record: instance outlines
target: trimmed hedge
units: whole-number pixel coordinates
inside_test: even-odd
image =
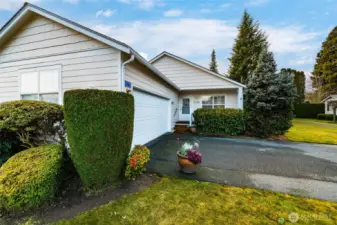
[[[39,206],[54,197],[58,187],[60,171],[62,164],[62,160],[63,148],[59,145],[45,145],[39,147],[26,150],[19,153],[10,158],[0,169],[0,208],[8,212],[16,212],[28,210]]]
[[[87,89],[85,90],[73,90],[65,92],[64,99],[64,109],[67,132],[71,155],[74,164],[86,188],[93,189],[100,188],[113,182],[119,179],[121,174],[124,163],[130,151],[133,137],[134,115],[134,99],[132,95],[120,92],[116,92],[104,90]]]
[[[317,119],[322,120],[326,120],[333,121],[333,114],[318,114],[317,117]]]
[[[54,137],[58,140],[61,131],[63,131],[63,107],[57,104],[39,101],[25,100],[20,100],[18,101],[13,101],[7,102],[0,104],[0,129],[5,129],[16,132],[19,136],[21,142],[27,147],[35,147],[40,145],[44,143],[46,139]]]
[[[325,105],[323,104],[307,104],[303,103],[305,104],[299,104],[295,105],[295,114],[296,118],[317,118],[317,115],[320,114],[324,114],[325,112]]]
[[[231,136],[242,134],[245,130],[245,125],[244,120],[243,111],[239,109],[229,109],[217,108],[215,109],[198,109],[193,113],[195,123],[197,128],[197,132],[200,134],[213,135],[233,135]]]

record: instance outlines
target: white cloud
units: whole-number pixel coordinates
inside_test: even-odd
[[[237,24],[232,21],[205,19],[176,19],[153,21],[139,21],[117,24],[94,24],[88,25],[99,31],[128,44],[141,52],[145,52],[151,57],[165,50],[181,56],[194,59],[200,62],[208,62],[211,49],[215,48],[218,54],[224,55],[218,59],[220,65],[220,69],[223,73],[228,66],[227,59],[233,46],[234,40],[237,34]],[[276,59],[281,67],[289,66],[293,65],[296,69],[306,68],[308,69],[320,46],[320,37],[321,33],[315,32],[308,32],[305,27],[299,26],[284,26],[280,27],[270,26],[263,26],[262,29],[265,30],[269,38],[270,48],[276,55]]]
[[[301,56],[301,57],[294,59],[290,60],[289,63],[291,65],[306,65],[313,64],[315,62],[315,58],[312,56]]]
[[[96,17],[104,16],[105,17],[109,17],[113,15],[114,13],[115,15],[116,10],[113,10],[107,9],[105,10],[100,10],[97,12],[96,13]]]
[[[76,4],[81,0],[63,0],[64,2],[72,4]]]
[[[317,48],[317,46],[312,44],[314,40],[316,45],[315,39],[321,34],[317,32],[309,32],[305,31],[305,27],[299,26],[271,27],[273,26],[263,26],[262,28],[266,33],[268,35],[268,39],[270,43],[270,47],[273,52],[280,53],[297,53],[307,51],[311,51]]]
[[[147,53],[143,52],[139,52],[140,55],[147,60],[149,60],[149,55]]]
[[[231,6],[233,4],[229,3],[225,3],[221,5],[220,4],[220,8],[227,8]]]
[[[266,4],[271,0],[250,0],[246,2],[245,1],[245,6],[261,6]]]
[[[165,17],[178,17],[182,15],[183,13],[183,11],[178,9],[173,9],[171,10],[165,11],[164,14]]]
[[[16,10],[26,2],[26,0],[0,0],[0,10]],[[33,3],[38,3],[42,0],[30,0],[29,2],[35,4]]]
[[[118,2],[126,4],[136,4],[139,8],[148,10],[158,5],[160,5],[161,1],[159,0],[117,0]]]
[[[141,47],[141,50],[154,53],[158,53],[164,50],[170,51],[182,56],[188,56],[194,54],[206,53],[209,54],[210,49],[217,47],[217,49],[227,49],[231,48],[237,32],[236,26],[231,25],[224,21],[205,19],[180,19],[182,20],[158,21],[147,21],[145,22],[139,21],[131,23],[122,24],[116,27],[109,25],[100,24],[95,27],[97,31],[102,32],[119,40],[122,40],[132,46]]]

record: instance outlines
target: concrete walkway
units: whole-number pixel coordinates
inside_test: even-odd
[[[151,152],[151,160],[148,167],[150,171],[162,173],[168,175],[173,175],[189,179],[194,179],[238,186],[267,189],[267,190],[286,192],[292,194],[323,199],[328,200],[337,201],[337,146],[276,141],[268,141],[252,139],[200,137],[188,134],[169,134],[158,139],[149,145]],[[185,141],[194,142],[198,142],[203,156],[203,161],[195,175],[186,175],[179,172],[178,169],[176,152]]]

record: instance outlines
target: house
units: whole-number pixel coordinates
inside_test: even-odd
[[[333,95],[331,95],[324,99],[325,100],[320,101],[325,104],[325,114],[333,114],[333,108],[332,104],[328,104],[331,102],[336,102],[337,100],[337,94]]]
[[[58,103],[62,105],[64,92],[71,89],[94,88],[133,93],[135,100],[135,115],[133,144],[144,144],[167,132],[171,131],[177,121],[183,120],[191,121],[193,111],[198,108],[214,108],[221,107],[242,108],[243,85],[186,60],[165,52],[156,57],[150,63],[129,46],[123,43],[34,5],[25,3],[22,8],[0,29],[0,102],[23,99],[31,99]]]

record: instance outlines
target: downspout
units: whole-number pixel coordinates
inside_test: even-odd
[[[128,60],[123,63],[122,62],[121,71],[121,92],[125,92],[125,66],[129,63],[133,62],[135,58],[136,57],[132,54],[129,60]]]

